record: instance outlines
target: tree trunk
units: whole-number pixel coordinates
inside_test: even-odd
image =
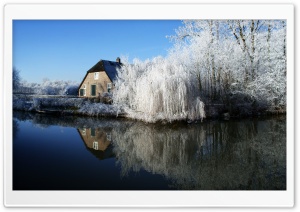
[[[255,53],[255,24],[253,19],[251,22],[251,28],[250,26],[251,34],[251,50],[250,59],[251,75],[253,81],[255,77],[254,59]]]
[[[211,100],[213,100],[215,99],[216,89],[216,78],[215,63],[214,52],[213,54],[212,48],[214,45],[214,41],[213,24],[213,20],[209,20],[211,21],[208,21],[210,34],[210,48],[209,52],[210,56],[211,72],[211,96],[210,94]]]
[[[285,30],[284,34],[284,38],[283,43],[284,41],[283,46],[283,58],[285,62],[285,68],[284,73],[286,77],[286,58],[287,60],[286,55],[286,25],[285,21],[282,21],[284,32]]]

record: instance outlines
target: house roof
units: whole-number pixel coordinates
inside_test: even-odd
[[[103,71],[105,71],[110,79],[112,81],[116,80],[117,76],[117,70],[120,69],[122,64],[117,62],[105,60],[101,60],[90,69],[86,72],[89,73]]]
[[[79,89],[85,80],[88,74],[88,73],[97,72],[105,71],[112,82],[116,80],[117,78],[117,74],[118,74],[117,70],[122,67],[122,63],[112,61],[104,60],[100,60],[100,61],[93,66],[93,67],[88,70],[81,83],[78,88]]]

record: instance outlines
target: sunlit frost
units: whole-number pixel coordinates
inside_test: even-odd
[[[179,64],[170,58],[165,58],[158,57],[149,62],[149,60],[144,62],[135,60],[133,64],[125,64],[119,72],[118,79],[115,85],[116,88],[113,95],[114,104],[121,106],[124,110],[128,117],[141,120],[148,122],[164,121],[171,122],[177,120],[202,120],[205,116],[204,105],[199,96],[199,92],[193,83],[194,77]]]

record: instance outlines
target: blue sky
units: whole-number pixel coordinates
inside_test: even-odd
[[[173,45],[166,36],[175,34],[175,29],[183,24],[180,20],[15,20],[13,23],[13,66],[17,68],[20,72],[21,78],[30,82],[42,82],[43,77],[52,80],[68,80],[80,82],[88,69],[102,59],[115,61],[118,56],[128,56],[130,60],[137,58],[144,60],[148,58],[152,58],[159,55],[166,56],[168,49]]]

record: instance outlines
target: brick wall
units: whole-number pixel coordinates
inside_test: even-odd
[[[86,96],[84,97],[99,97],[103,92],[107,92],[107,83],[112,83],[108,76],[107,76],[106,72],[102,71],[100,73],[99,71],[98,79],[95,79],[94,76],[95,72],[89,73],[88,74],[81,86],[78,94],[80,97],[80,89],[83,89],[85,85],[86,87]],[[91,96],[91,85],[96,85],[96,96]],[[112,87],[113,89],[113,84]]]

